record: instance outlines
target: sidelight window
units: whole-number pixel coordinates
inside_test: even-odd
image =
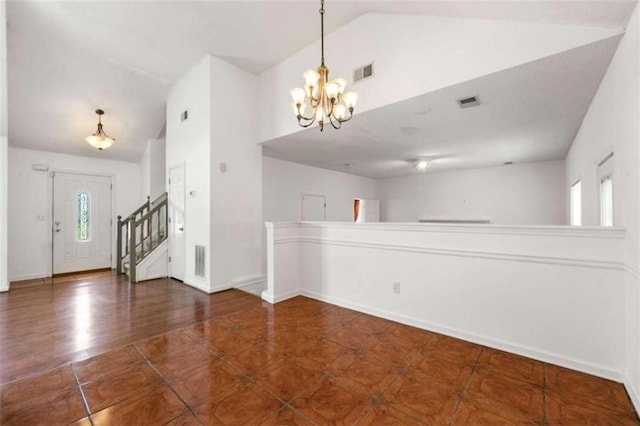
[[[78,241],[90,241],[91,231],[91,214],[90,210],[91,200],[90,192],[82,190],[78,195],[77,212],[78,210],[77,229],[77,237]]]

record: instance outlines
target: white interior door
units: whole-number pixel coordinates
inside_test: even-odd
[[[325,196],[321,195],[313,194],[302,194],[302,208],[301,221],[325,221],[326,215],[325,213],[326,209],[326,201]]]
[[[185,242],[184,238],[185,226],[185,171],[184,166],[178,166],[170,169],[169,174],[169,187],[168,196],[169,218],[169,254],[170,258],[169,269],[170,276],[180,280],[184,282],[185,260]]]
[[[53,176],[53,274],[57,274],[111,267],[111,208],[112,192],[111,177],[55,172]]]

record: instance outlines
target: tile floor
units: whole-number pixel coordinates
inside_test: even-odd
[[[203,321],[74,363],[1,386],[1,425],[48,425],[61,424],[98,425],[200,425],[283,425],[332,424],[386,425],[531,424],[566,425],[640,425],[638,418],[621,384],[344,309],[300,296],[274,306],[263,304]]]

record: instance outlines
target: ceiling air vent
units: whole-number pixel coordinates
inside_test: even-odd
[[[373,77],[373,63],[372,63],[365,65],[354,70],[353,73],[353,78],[354,82],[355,82],[372,77]]]
[[[471,97],[463,98],[457,100],[457,102],[461,108],[468,108],[472,107],[477,106],[480,104],[479,99],[476,95]]]

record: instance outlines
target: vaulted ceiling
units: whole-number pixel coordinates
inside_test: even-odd
[[[145,148],[145,140],[157,138],[164,127],[166,96],[173,82],[206,53],[218,56],[250,72],[259,73],[273,66],[318,39],[317,1],[138,1],[14,1],[8,0],[9,141],[11,146],[138,162]],[[327,31],[335,30],[366,12],[409,14],[535,22],[615,28],[624,28],[635,6],[636,1],[500,1],[352,1],[328,0],[326,20]],[[85,135],[95,130],[95,108],[105,109],[104,129],[118,140],[110,150],[98,152],[83,141]],[[372,111],[370,117],[363,115],[352,129],[368,128],[379,119]],[[600,62],[585,78],[591,89],[605,65]],[[512,78],[527,78],[524,71],[516,75],[506,74],[503,86],[508,87]],[[397,131],[404,138],[411,123],[399,123]],[[336,160],[323,160],[323,167],[338,167]],[[431,95],[431,101],[454,94],[456,89],[449,93]],[[414,155],[405,148],[412,142],[402,142],[406,146],[397,155]],[[579,111],[586,102],[579,92]],[[398,111],[387,111],[393,118],[402,113]],[[288,154],[294,160],[298,154],[292,152]],[[555,150],[566,153],[566,146]],[[364,170],[358,173],[375,175]]]

